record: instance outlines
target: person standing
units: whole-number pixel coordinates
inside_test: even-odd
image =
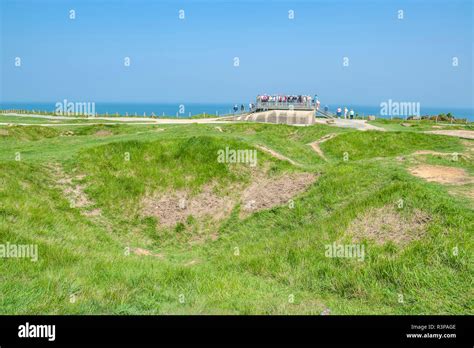
[[[344,107],[344,119],[347,119],[348,109],[347,107]]]
[[[349,115],[350,115],[350,119],[353,119],[354,117],[354,111],[355,110],[351,109]]]
[[[342,113],[342,111],[341,107],[338,107],[337,110],[337,117],[340,118]]]

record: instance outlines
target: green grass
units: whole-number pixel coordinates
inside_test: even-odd
[[[377,157],[390,157],[409,154],[417,150],[429,150],[447,152],[460,152],[463,148],[460,142],[457,138],[438,135],[433,135],[411,132],[389,132],[385,133],[376,131],[369,131],[364,133],[360,132],[353,132],[340,135],[332,140],[321,145],[321,147],[328,155],[337,160],[344,160],[344,153],[347,153],[348,157],[353,160],[365,160]]]
[[[472,123],[467,123],[469,124],[459,122],[455,123],[443,122],[437,122],[430,120],[406,120],[396,119],[392,120],[380,118],[373,121],[369,121],[368,123],[379,127],[385,128],[386,130],[395,131],[411,132],[416,131],[425,131],[445,129],[448,130],[473,130],[473,126]]]
[[[0,115],[0,123],[21,124],[30,124],[34,125],[41,124],[73,124],[102,123],[110,123],[115,121],[96,119],[86,119],[88,118],[80,119],[71,117],[70,119],[66,119],[60,118],[55,119],[54,116],[50,118],[21,116],[21,117],[16,116]]]
[[[223,132],[210,125],[189,125],[150,126],[2,127],[9,130],[8,136],[0,136],[0,243],[38,244],[39,262],[22,259],[0,259],[0,314],[84,314],[88,313],[137,314],[318,314],[327,307],[335,314],[473,314],[472,296],[474,212],[466,199],[451,195],[447,187],[411,176],[406,169],[411,162],[398,162],[395,157],[421,150],[464,152],[464,147],[457,138],[413,132],[363,132],[326,126],[294,127],[284,125],[242,124],[219,125]],[[217,150],[224,148],[254,149],[257,144],[269,147],[300,163],[298,168],[258,151],[258,168],[268,167],[273,174],[294,171],[319,172],[320,176],[308,191],[294,198],[294,208],[279,206],[240,219],[238,206],[227,219],[211,226],[220,239],[193,245],[180,235],[197,233],[191,223],[165,233],[156,227],[156,220],[140,215],[139,201],[148,193],[155,191],[189,190],[196,193],[211,182],[223,190],[235,184],[252,181],[252,171],[245,165],[229,165],[216,162]],[[366,261],[324,257],[325,246],[335,241],[351,241],[346,231],[354,218],[373,208],[394,205],[404,199],[403,215],[420,209],[431,217],[423,238],[404,247],[391,244],[379,245],[365,240]],[[71,207],[48,167],[52,163],[60,164],[68,174],[87,174],[82,183],[88,196],[103,213],[98,219],[82,215],[80,209]],[[321,146],[330,161],[322,161],[307,144],[329,133],[341,133]],[[425,156],[423,162],[464,167],[472,174],[472,163],[463,159],[455,163],[435,156]],[[128,254],[127,247],[139,247],[163,254],[163,258]],[[107,130],[112,134],[99,137],[95,135],[98,130]],[[59,136],[70,129],[74,136]],[[14,161],[16,152],[21,153],[21,161]],[[343,160],[343,152],[349,153],[348,161]],[[401,293],[405,303],[397,302]],[[124,160],[127,152],[131,161]]]
[[[4,140],[8,140],[13,139],[15,142],[19,140],[24,141],[34,141],[39,140],[45,138],[52,138],[56,137],[60,135],[60,131],[57,129],[49,127],[31,126],[26,127],[22,126],[12,126],[8,127],[4,127],[0,128],[0,139]]]

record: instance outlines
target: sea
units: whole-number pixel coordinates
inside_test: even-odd
[[[135,103],[113,102],[95,102],[95,112],[102,115],[140,116],[142,117],[159,116],[186,118],[201,114],[205,114],[222,116],[232,114],[234,105],[239,105],[239,110],[242,103],[247,111],[248,106],[248,102],[208,103]],[[434,115],[450,113],[460,119],[467,119],[474,122],[474,109],[470,108],[442,107],[420,107],[420,115]],[[33,111],[40,111],[55,112],[57,102],[0,102],[0,110],[19,109]],[[383,118],[389,118],[389,116],[380,115],[381,109],[378,105],[371,106],[363,105],[347,105],[349,109],[353,109],[356,113],[362,116],[373,115]],[[334,113],[339,105],[328,105],[330,111]],[[321,104],[322,108],[326,104]]]

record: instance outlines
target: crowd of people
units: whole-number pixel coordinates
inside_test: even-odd
[[[266,103],[267,102],[299,103],[311,103],[318,99],[316,94],[314,98],[308,95],[258,95],[257,98],[257,103],[260,102]]]
[[[316,110],[320,110],[320,103],[319,98],[317,94],[314,95],[314,97],[307,95],[265,95],[258,95],[256,99],[258,104],[264,105],[267,103],[297,103],[304,104],[310,106],[314,106]],[[353,119],[355,114],[353,109],[344,108],[338,107],[336,113],[337,117],[342,118],[349,119]],[[327,105],[324,108],[324,112],[328,113],[329,109]],[[250,104],[250,108],[252,108],[253,104]]]
[[[316,110],[320,110],[320,101],[318,96],[316,93],[313,97],[309,95],[270,95],[265,94],[261,95],[258,95],[256,99],[257,103],[256,104],[250,103],[248,106],[249,111],[253,110],[257,107],[262,106],[265,108],[265,104],[294,103],[303,104],[307,106],[313,107],[314,106]],[[352,109],[338,107],[336,110],[336,116],[339,118],[350,119],[354,119],[355,115],[354,110]],[[233,112],[236,113],[240,111],[242,113],[246,111],[244,104],[240,105],[235,104],[233,108]],[[329,108],[326,104],[323,109],[325,113],[329,113]]]

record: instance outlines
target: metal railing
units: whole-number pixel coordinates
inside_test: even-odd
[[[253,108],[256,110],[269,110],[278,109],[293,110],[291,109],[298,110],[314,110],[316,107],[316,103],[308,101],[306,102],[294,102],[272,101],[257,101]]]

